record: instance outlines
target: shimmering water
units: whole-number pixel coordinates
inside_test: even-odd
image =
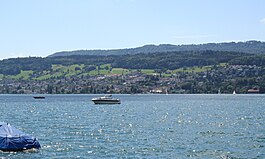
[[[114,95],[122,100],[122,104],[118,105],[95,105],[91,102],[91,98],[98,95],[46,95],[46,99],[42,100],[33,99],[31,95],[0,95],[0,108],[1,112],[0,121],[7,122],[19,129],[38,138],[38,139],[43,148],[37,152],[0,153],[0,157],[5,158],[204,158],[208,159],[235,158],[265,158],[265,95]]]

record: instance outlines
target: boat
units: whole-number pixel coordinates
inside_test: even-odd
[[[233,94],[234,95],[236,95],[236,91],[234,89]]]
[[[20,151],[36,149],[36,150],[41,148],[40,144],[39,143],[36,138],[29,135],[17,129],[13,126],[8,123],[0,122],[0,150],[3,151]]]
[[[106,96],[92,98],[92,100],[94,103],[95,104],[121,104],[121,103],[120,99],[116,98],[113,98],[112,95],[104,95]]]
[[[32,98],[37,99],[45,99],[45,97],[43,96],[35,96]]]
[[[168,90],[166,88],[166,95],[168,95]]]

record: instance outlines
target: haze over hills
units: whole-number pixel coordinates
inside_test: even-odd
[[[225,51],[238,52],[254,54],[265,54],[265,42],[257,41],[251,40],[253,41],[239,42],[215,43],[200,44],[196,45],[195,44],[187,45],[173,45],[169,44],[153,45],[146,45],[141,47],[124,49],[101,50],[81,50],[67,51],[57,52],[53,54],[48,56],[49,57],[69,56],[78,55],[121,55],[130,54],[130,55],[142,53],[155,53],[160,52],[158,53],[169,52],[190,51],[202,51],[206,50],[219,51]]]

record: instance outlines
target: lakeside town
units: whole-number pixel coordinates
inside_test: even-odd
[[[119,74],[87,76],[69,76],[61,78],[53,78],[44,80],[2,79],[0,81],[0,93],[3,94],[139,94],[146,94],[150,93],[161,94],[215,94],[219,93],[230,94],[234,91],[238,93],[264,93],[265,85],[265,68],[263,67],[252,65],[227,65],[225,66],[215,66],[203,71],[197,71],[195,70],[178,72],[173,74],[169,72],[149,74],[142,73],[141,70],[136,71],[125,74]]]

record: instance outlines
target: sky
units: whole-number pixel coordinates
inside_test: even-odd
[[[265,41],[265,0],[0,0],[0,59],[20,57],[38,56],[45,57],[56,52],[63,51],[99,49],[117,49],[138,47],[149,44],[172,44],[176,45],[187,44],[197,44],[217,42],[245,41],[252,40]]]

